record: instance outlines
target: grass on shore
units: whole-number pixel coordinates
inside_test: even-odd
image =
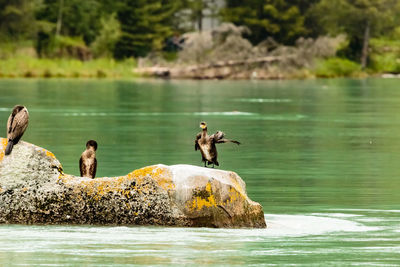
[[[108,77],[113,78],[119,78],[136,77],[133,71],[136,66],[136,61],[133,59],[129,59],[122,61],[116,61],[113,59],[108,59],[104,58],[87,61],[82,61],[75,59],[45,59],[47,58],[40,59],[32,57],[24,57],[19,56],[0,60],[0,78],[15,78],[19,77],[34,78],[38,77],[51,78],[104,78]]]

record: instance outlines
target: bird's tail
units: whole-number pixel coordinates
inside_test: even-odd
[[[8,140],[8,143],[5,151],[5,155],[9,155],[11,152],[13,148],[14,144],[13,140]]]

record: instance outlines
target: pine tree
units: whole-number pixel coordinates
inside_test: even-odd
[[[121,36],[115,47],[114,54],[115,58],[120,58],[144,56],[151,51],[162,49],[164,41],[167,37],[172,36],[174,31],[172,27],[175,13],[181,6],[180,1],[172,0],[123,0],[118,9],[117,15],[120,22],[122,31]]]
[[[222,17],[224,21],[232,22],[237,25],[245,25],[253,32],[249,38],[254,44],[264,40],[269,37],[273,38],[277,41],[282,43],[289,44],[293,43],[297,38],[305,34],[306,30],[304,26],[304,16],[300,11],[299,7],[291,2],[283,0],[251,0],[247,1],[231,0],[226,0],[226,7],[222,11]]]

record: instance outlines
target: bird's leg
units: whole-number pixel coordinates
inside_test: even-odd
[[[204,167],[206,167],[207,169],[206,162],[207,161],[204,161]]]
[[[214,167],[214,162],[212,167],[213,169]]]

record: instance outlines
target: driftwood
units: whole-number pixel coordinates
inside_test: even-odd
[[[243,60],[237,60],[221,61],[209,64],[201,65],[192,67],[193,70],[198,70],[212,68],[230,67],[233,66],[246,65],[260,63],[271,63],[278,62],[292,58],[294,58],[294,56],[268,56],[266,57]]]
[[[162,67],[158,66],[150,67],[140,68],[133,70],[138,74],[163,78],[183,78],[206,79],[222,79],[234,76],[240,72],[243,66],[258,64],[271,63],[275,63],[296,58],[292,54],[287,56],[270,56],[259,58],[255,58],[243,60],[239,60],[219,61],[208,64],[197,65],[180,67]]]

